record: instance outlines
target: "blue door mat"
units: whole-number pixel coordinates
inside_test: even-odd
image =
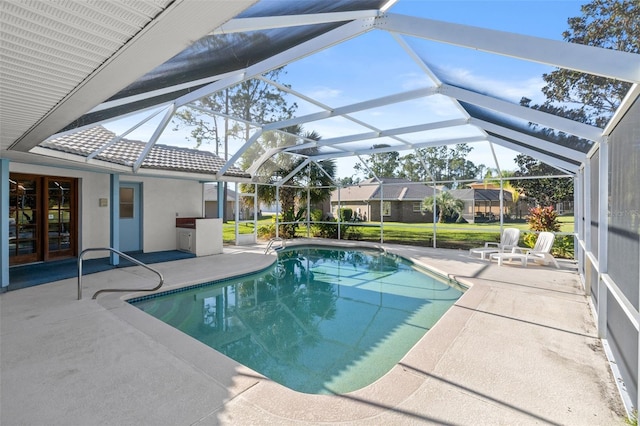
[[[71,258],[62,260],[11,267],[9,271],[9,291],[71,278],[77,278],[77,258]],[[150,264],[192,258],[196,256],[194,254],[175,250],[150,253],[134,252],[125,253],[128,255],[145,264]],[[119,266],[114,266],[109,264],[109,257],[102,258],[83,260],[83,276],[88,274],[105,271],[116,268],[135,266],[135,264],[121,257]]]

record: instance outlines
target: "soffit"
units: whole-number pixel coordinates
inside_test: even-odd
[[[164,62],[199,38],[233,17],[252,4],[255,0],[197,2],[180,0],[142,0],[130,2],[114,1],[92,2],[68,0],[53,1],[3,1],[1,16],[0,126],[2,130],[0,149],[12,148],[25,151],[36,145],[126,86],[154,67]]]

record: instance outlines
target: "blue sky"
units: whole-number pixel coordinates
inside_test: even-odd
[[[296,90],[332,107],[336,107],[433,84],[393,38],[386,31],[373,31],[286,66],[287,73],[281,80]],[[580,15],[580,7],[585,1],[554,0],[520,1],[461,1],[399,0],[389,12],[560,40],[563,32],[568,28],[567,18]],[[523,95],[541,103],[542,73],[552,71],[551,67],[416,39],[406,38],[407,42],[429,65],[438,66],[439,76],[455,81],[464,81],[467,86],[517,103]],[[416,124],[428,117],[427,121],[436,121],[455,116],[458,110],[447,98],[430,97],[422,100],[354,115],[358,118],[384,129]],[[305,124],[305,130],[317,130],[324,139],[367,130],[345,120],[335,119]],[[475,163],[495,167],[488,143],[472,144],[474,149],[469,159]],[[179,134],[167,128],[159,143],[192,147],[183,134]],[[496,153],[503,169],[515,170],[513,159],[517,153],[496,146]],[[338,177],[353,176],[354,159],[338,160]],[[300,115],[319,110],[298,100]],[[200,149],[215,150],[212,145]],[[441,137],[448,137],[451,133],[443,133]]]

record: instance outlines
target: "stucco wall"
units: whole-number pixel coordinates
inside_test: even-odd
[[[121,176],[120,182],[142,182],[143,236],[143,252],[152,252],[176,249],[176,234],[175,221],[176,217],[203,217],[202,192],[202,184],[194,181],[156,178],[136,178],[128,176]]]
[[[175,217],[203,217],[202,184],[194,181],[160,178],[137,177],[121,175],[120,182],[137,182],[142,184],[143,239],[143,252],[152,252],[176,249],[176,238]],[[52,167],[38,166],[14,162],[10,162],[10,172],[40,175],[78,178],[79,204],[78,237],[80,244],[78,253],[86,248],[110,246],[110,175],[106,173],[95,173]],[[86,254],[85,259],[107,256],[104,252],[92,252]],[[99,207],[99,198],[106,198],[109,206]]]

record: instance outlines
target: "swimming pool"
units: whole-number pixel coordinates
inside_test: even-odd
[[[425,270],[402,258],[378,250],[309,246],[299,246],[279,251],[277,264],[258,273],[129,300],[131,304],[271,379],[296,391],[315,394],[347,393],[369,385],[389,371],[461,296],[464,288]]]

